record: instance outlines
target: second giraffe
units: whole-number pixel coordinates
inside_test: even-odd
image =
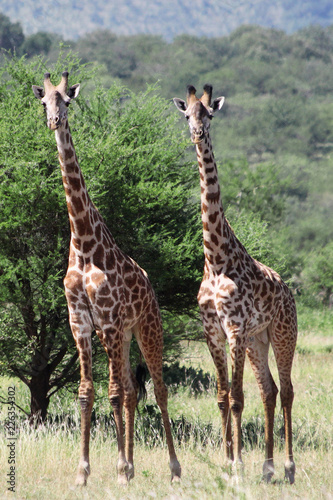
[[[295,302],[289,289],[276,272],[252,258],[234,234],[224,214],[218,177],[209,131],[214,112],[222,108],[225,97],[219,97],[212,102],[212,85],[205,85],[202,97],[197,99],[195,87],[188,85],[186,101],[174,97],[175,106],[185,115],[188,122],[192,141],[196,146],[201,188],[201,207],[205,263],[203,280],[197,297],[203,322],[205,338],[217,369],[218,381],[218,405],[221,413],[224,451],[226,459],[235,465],[242,464],[241,449],[241,418],[244,405],[243,378],[245,355],[247,353],[259,387],[265,411],[265,461],[263,467],[263,478],[269,482],[274,473],[273,454],[273,430],[276,401],[278,390],[268,366],[268,351],[271,344],[275,355],[280,381],[281,401],[284,417],[286,451],[285,476],[290,483],[294,483],[295,469],[292,448],[292,423],[291,412],[294,395],[291,379],[291,372],[297,336],[297,320]],[[226,346],[226,340],[229,344],[232,369],[231,388],[229,388]],[[234,430],[234,445],[232,439],[230,414],[233,418]]]

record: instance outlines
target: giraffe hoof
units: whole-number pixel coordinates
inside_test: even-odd
[[[129,466],[127,474],[126,474],[128,482],[132,479],[133,479],[135,474],[134,471],[134,466],[131,464],[129,464]]]
[[[295,469],[296,471],[295,463],[292,461],[288,460],[285,464],[285,480],[287,481],[291,484],[293,484],[295,480]]]
[[[118,484],[122,486],[127,486],[129,481],[128,480],[128,479],[126,474],[118,474]]]
[[[263,466],[263,475],[262,480],[267,483],[270,483],[273,476],[275,472],[273,460],[266,460]]]
[[[87,482],[86,476],[85,478],[84,476],[80,474],[80,475],[77,476],[75,482],[75,486],[81,487],[82,486],[86,486]]]
[[[76,486],[86,486],[87,482],[87,479],[90,473],[90,467],[88,463],[86,463],[84,464],[79,466],[75,483]]]
[[[128,464],[126,461],[120,460],[118,463],[117,468],[118,480],[118,484],[124,486],[128,485],[130,469]]]
[[[171,471],[171,483],[176,483],[180,482],[181,478],[181,467],[178,461],[176,461],[171,464],[169,464]]]

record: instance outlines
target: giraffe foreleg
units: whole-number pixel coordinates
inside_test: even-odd
[[[207,344],[217,370],[217,394],[218,406],[221,414],[222,426],[223,446],[224,458],[227,465],[234,460],[234,456],[232,439],[231,420],[231,415],[229,401],[229,391],[228,370],[226,349],[225,345],[225,341],[217,343],[215,335],[206,335]]]
[[[234,467],[242,466],[242,445],[241,422],[244,405],[243,380],[244,366],[246,349],[245,348],[245,336],[236,328],[234,328],[233,332],[228,334],[232,369],[232,373],[231,388],[229,394],[229,403],[233,420],[234,440]]]
[[[92,323],[89,309],[85,307],[85,298],[82,292],[82,283],[75,272],[72,276],[68,271],[64,280],[64,284],[69,314],[69,321],[73,337],[75,341],[78,352],[80,365],[80,375],[79,398],[81,410],[81,433],[80,456],[77,474],[75,484],[79,486],[85,486],[90,472],[89,451],[91,420],[91,416],[94,400],[94,392],[92,372],[92,358],[91,335],[94,328]]]
[[[89,446],[90,439],[91,419],[92,410],[94,399],[94,390],[92,386],[89,388],[87,383],[84,388],[80,385],[79,396],[79,400],[81,408],[81,448],[80,459],[75,484],[78,486],[86,486],[88,476],[90,475]],[[90,394],[87,394],[89,390]]]
[[[131,369],[129,359],[130,345],[131,339],[124,341],[124,353],[125,367],[123,375],[124,377],[124,388],[125,394],[124,398],[125,420],[125,434],[126,438],[125,445],[126,457],[128,466],[127,478],[129,482],[134,476],[134,428],[135,412],[137,404],[137,394],[135,377]]]
[[[117,471],[118,479],[118,484],[126,485],[128,482],[128,476],[129,468],[125,452],[124,432],[123,417],[122,413],[124,401],[124,392],[123,379],[124,365],[122,332],[114,327],[104,328],[104,339],[109,360],[109,399],[113,410],[116,428],[118,451]]]
[[[94,399],[94,391],[92,375],[91,336],[89,332],[89,335],[84,337],[80,336],[77,337],[77,344],[79,353],[81,380],[79,390],[79,399],[81,410],[81,438],[80,457],[76,480],[75,484],[79,486],[86,486],[88,476],[90,473],[89,450],[91,418]]]
[[[233,462],[234,458],[231,425],[231,415],[229,401],[229,388],[228,363],[226,349],[226,336],[221,327],[220,319],[217,313],[215,302],[201,293],[201,290],[198,295],[198,300],[203,324],[204,334],[206,341],[217,371],[217,388],[218,392],[217,396],[219,409],[221,414],[223,443],[224,459],[227,465]],[[204,281],[201,288],[204,288]]]

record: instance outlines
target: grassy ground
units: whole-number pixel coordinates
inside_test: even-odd
[[[95,425],[91,445],[91,475],[86,489],[78,489],[73,486],[79,453],[78,407],[70,398],[54,399],[49,412],[56,414],[70,413],[74,426],[51,424],[42,429],[32,431],[26,424],[21,424],[20,433],[15,445],[15,475],[16,493],[8,492],[7,475],[10,469],[8,439],[3,429],[0,445],[0,498],[39,499],[136,499],[151,498],[176,499],[211,499],[220,497],[243,499],[333,499],[333,340],[331,332],[332,315],[314,313],[310,316],[301,311],[300,322],[300,336],[293,369],[293,380],[295,391],[293,418],[294,445],[296,466],[296,483],[292,486],[284,483],[284,456],[280,404],[277,408],[275,431],[275,461],[276,473],[270,486],[260,482],[264,456],[263,443],[263,412],[258,390],[248,362],[244,370],[245,408],[243,416],[244,450],[244,472],[235,476],[223,467],[220,446],[220,419],[217,407],[213,365],[205,345],[200,343],[184,345],[183,363],[186,367],[200,369],[212,375],[211,380],[205,382],[204,391],[195,390],[198,386],[190,375],[186,383],[176,391],[171,386],[169,404],[171,418],[179,423],[181,414],[184,422],[192,425],[187,440],[177,440],[177,453],[182,466],[182,482],[171,487],[167,450],[162,440],[145,439],[146,422],[139,419],[135,458],[136,476],[127,488],[117,487],[115,466],[117,453],[114,439],[101,421]],[[28,396],[25,388],[15,380],[16,403],[26,407]],[[0,394],[5,397],[13,381],[4,378],[0,382]],[[109,408],[105,397],[95,404],[99,414],[107,413]],[[2,405],[0,417],[2,423],[8,415],[8,407]],[[152,387],[148,383],[149,405],[153,405]],[[277,376],[272,358],[272,373]],[[317,331],[313,327],[321,323]],[[156,433],[152,422],[152,433]]]

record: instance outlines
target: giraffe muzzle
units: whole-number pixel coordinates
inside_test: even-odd
[[[54,118],[48,120],[48,126],[51,130],[55,130],[59,128],[61,124],[60,116],[59,118],[58,116]]]
[[[199,131],[201,132],[194,133],[191,135],[191,139],[194,144],[198,144],[202,142],[205,136],[203,131]]]
[[[48,124],[50,130],[54,131],[54,130],[58,129],[59,125],[55,124],[52,122],[50,124],[49,122],[49,126]]]

